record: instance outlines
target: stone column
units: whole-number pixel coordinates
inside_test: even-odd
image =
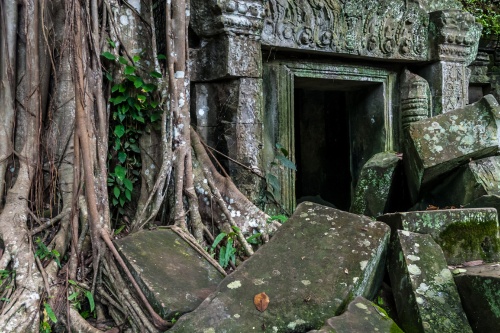
[[[420,73],[429,83],[433,100],[433,116],[451,111],[465,106],[468,101],[468,87],[470,72],[467,67],[476,57],[481,30],[481,25],[475,22],[474,17],[469,13],[458,10],[444,10],[430,13],[430,37],[431,57],[436,62],[428,66]]]
[[[191,78],[194,83],[195,97],[192,102],[192,109],[198,125],[206,128],[200,128],[202,136],[207,142],[223,143],[223,150],[229,157],[227,164],[229,174],[241,191],[251,199],[257,200],[260,178],[247,170],[250,168],[258,171],[262,169],[262,61],[260,35],[262,31],[264,11],[262,0],[191,0],[191,26],[201,40],[199,48],[190,49],[192,58]]]
[[[401,114],[402,128],[407,129],[411,123],[428,118],[430,115],[432,108],[432,103],[429,85],[427,81],[421,77],[407,70],[406,69],[401,77],[401,94],[400,98],[401,108]]]

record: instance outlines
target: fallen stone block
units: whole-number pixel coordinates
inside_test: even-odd
[[[385,224],[373,221],[366,217],[311,203],[306,202],[299,205],[293,215],[277,232],[271,240],[221,282],[216,291],[210,296],[194,311],[181,317],[169,332],[304,332],[321,327],[326,319],[342,313],[353,298],[359,295],[369,298],[373,297],[378,289],[383,277],[386,248],[390,233],[389,227]],[[263,292],[269,296],[269,303],[267,309],[261,312],[254,303],[254,296]]]
[[[478,198],[474,200],[465,206],[463,207],[470,208],[475,208],[490,207],[494,208],[498,211],[500,211],[500,195],[486,195]]]
[[[326,320],[325,326],[319,330],[313,330],[308,333],[365,333],[370,332],[393,333],[404,333],[399,327],[387,314],[384,310],[371,302],[360,296],[358,296],[350,303],[346,312],[339,316]]]
[[[376,217],[385,213],[391,203],[391,190],[393,187],[393,181],[395,176],[396,168],[400,161],[396,154],[391,152],[384,152],[374,155],[362,168],[361,173],[355,190],[350,212],[357,214]]]
[[[500,242],[498,217],[496,209],[492,208],[480,208],[476,209],[464,209],[434,210],[388,214],[376,218],[388,224],[394,233],[398,230],[404,230],[418,233],[429,234],[441,246],[448,264],[455,265],[470,261],[481,259],[490,262],[500,260]]]
[[[413,201],[417,201],[421,188],[427,188],[438,177],[448,172],[472,159],[478,159],[496,154],[499,150],[500,138],[500,111],[499,104],[492,95],[487,95],[479,101],[463,108],[413,123],[409,126],[404,139],[404,165],[409,185],[410,194]]]
[[[426,332],[445,333],[468,333],[472,332],[460,302],[459,296],[453,280],[452,274],[448,268],[443,254],[440,248],[430,235],[421,234],[398,230],[395,236],[391,240],[388,270],[402,328],[406,333]]]
[[[171,230],[160,229],[153,231],[140,231],[115,241],[119,252],[146,296],[148,300],[158,314],[164,318],[170,319],[184,313],[192,311],[208,296],[213,292],[224,277],[216,268],[205,259],[186,242]]]
[[[500,331],[500,264],[488,264],[460,269],[461,273],[454,276],[456,286],[461,297],[464,310],[466,313],[472,328],[475,333],[479,333],[496,332]]]
[[[472,161],[461,167],[455,172],[444,179],[429,192],[424,194],[421,203],[414,208],[419,209],[424,209],[430,204],[440,207],[453,206],[458,207],[462,206],[467,207],[492,207],[500,209],[500,202],[493,198],[500,196],[500,156],[495,156],[478,160]],[[490,198],[478,200],[485,196]]]

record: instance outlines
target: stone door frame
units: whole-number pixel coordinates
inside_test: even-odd
[[[295,78],[311,78],[356,81],[379,83],[383,85],[384,103],[384,111],[385,151],[396,151],[399,145],[400,122],[398,101],[399,95],[396,90],[396,86],[398,78],[398,73],[387,69],[371,66],[352,64],[337,64],[318,62],[271,61],[263,64],[264,76],[264,123],[273,128],[264,129],[264,168],[269,170],[269,165],[274,159],[273,151],[276,143],[280,143],[290,154],[291,159],[295,162],[294,86]],[[296,205],[295,190],[295,172],[288,170],[276,170],[282,185],[281,196],[281,203],[288,211],[293,211]]]

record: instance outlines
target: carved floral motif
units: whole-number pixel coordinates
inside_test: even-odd
[[[443,113],[464,107],[467,103],[468,93],[468,82],[469,82],[467,70],[462,64],[452,63],[443,63],[443,81],[442,88],[443,86],[442,97],[443,105],[442,107]]]
[[[266,15],[262,37],[263,44],[276,46],[361,55],[375,57],[410,59],[423,60],[427,59],[428,24],[429,20],[427,13],[419,7],[418,3],[401,1],[377,0],[353,1],[329,0],[269,0],[266,4]]]

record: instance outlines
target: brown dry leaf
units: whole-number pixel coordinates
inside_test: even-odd
[[[254,296],[254,303],[258,311],[259,310],[261,312],[265,311],[267,308],[270,301],[269,297],[268,296],[265,292],[263,292]]]

